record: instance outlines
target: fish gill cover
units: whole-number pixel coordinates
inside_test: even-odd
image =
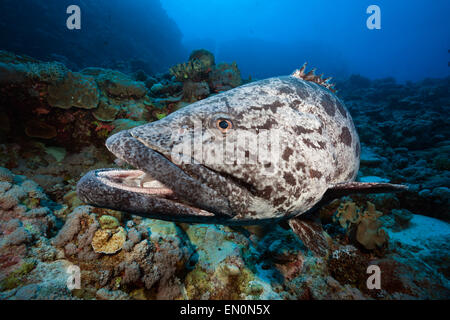
[[[197,0],[69,1],[0,1],[0,299],[243,299],[449,299],[450,206],[449,117],[450,102],[448,1],[377,1],[376,6],[370,1],[215,1]],[[280,162],[250,162],[254,149],[240,150],[244,160],[219,161],[226,152],[219,147],[255,132],[261,146],[281,132],[280,149],[266,149]],[[187,149],[188,162],[178,162],[176,147],[200,133],[201,143]]]

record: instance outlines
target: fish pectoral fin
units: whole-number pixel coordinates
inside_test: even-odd
[[[300,218],[289,219],[288,223],[293,232],[298,236],[306,247],[316,256],[324,257],[328,255],[330,250],[330,243],[332,240],[330,236],[323,230],[320,220],[313,220]]]
[[[408,187],[404,185],[387,183],[363,182],[348,182],[337,184],[327,190],[323,198],[331,200],[352,194],[357,193],[367,193],[365,194],[374,193],[384,193],[404,191],[408,189]]]

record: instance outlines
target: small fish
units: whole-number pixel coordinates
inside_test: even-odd
[[[160,120],[117,133],[107,139],[106,146],[120,160],[133,166],[137,170],[102,169],[89,172],[78,182],[77,191],[81,200],[91,205],[125,211],[146,217],[179,222],[243,225],[269,224],[287,220],[290,226],[316,254],[327,253],[327,239],[318,220],[297,218],[314,211],[320,206],[337,197],[360,192],[371,193],[404,190],[405,186],[382,183],[362,183],[354,181],[359,170],[360,142],[349,111],[334,93],[329,80],[315,75],[314,70],[305,74],[305,65],[291,75],[271,78],[250,83],[194,103],[179,110]]]

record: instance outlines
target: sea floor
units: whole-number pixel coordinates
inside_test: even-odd
[[[76,183],[87,171],[98,168],[115,167],[114,158],[104,146],[105,139],[115,132],[158,119],[190,103],[237,86],[243,83],[236,64],[213,64],[208,72],[189,69],[189,64],[179,65],[170,73],[149,76],[142,72],[127,74],[110,69],[90,68],[75,72],[60,63],[41,61],[0,50],[0,299],[450,299],[450,216],[449,212],[450,186],[449,133],[450,79],[427,79],[420,82],[400,84],[393,79],[370,80],[358,75],[337,83],[338,95],[347,105],[360,135],[362,147],[360,172],[357,181],[387,181],[409,185],[409,190],[395,194],[357,195],[336,200],[320,210],[321,221],[330,238],[330,253],[322,257],[309,250],[292,231],[281,226],[235,228],[219,225],[187,224],[147,219],[121,212],[87,206],[78,199],[75,190]],[[367,282],[374,283],[368,270],[369,265],[379,266],[380,285],[373,289]],[[185,74],[189,75],[189,81],[182,81]]]

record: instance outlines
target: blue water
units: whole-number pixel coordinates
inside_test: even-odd
[[[290,73],[307,61],[325,74],[339,78],[358,73],[371,78],[394,77],[398,80],[418,80],[428,77],[446,77],[449,73],[450,23],[447,17],[450,10],[450,0],[395,0],[344,1],[324,0],[307,1],[299,0],[247,0],[243,1],[231,0],[224,1],[198,0],[183,1],[175,0],[86,0],[23,0],[19,7],[16,1],[2,0],[0,4],[0,46],[4,49],[33,56],[45,60],[66,58],[71,69],[80,69],[87,66],[114,66],[123,61],[135,60],[135,69],[141,68],[148,73],[162,72],[172,65],[186,60],[191,50],[202,47],[213,52],[217,61],[236,61],[244,77],[262,78],[270,76]],[[82,21],[81,30],[68,30],[65,26],[67,16],[66,9],[71,3],[81,7]],[[370,15],[366,13],[367,6],[377,4],[381,11],[381,30],[369,30],[365,24]]]
[[[401,80],[415,80],[425,77],[440,77],[448,75],[448,68],[450,41],[450,23],[447,16],[450,11],[450,1],[399,0],[393,1],[342,1],[324,0],[308,1],[290,0],[272,1],[258,0],[240,1],[234,0],[222,1],[194,0],[183,6],[176,0],[162,0],[163,6],[181,29],[183,34],[183,43],[190,49],[203,45],[214,51],[220,60],[236,60],[244,74],[250,74],[261,77],[288,73],[307,60],[328,74],[336,76],[351,73],[359,73],[372,78],[393,76]],[[369,30],[366,26],[367,17],[366,8],[374,3],[381,8],[381,30]]]

